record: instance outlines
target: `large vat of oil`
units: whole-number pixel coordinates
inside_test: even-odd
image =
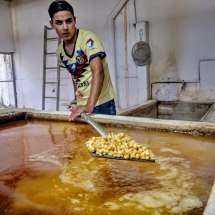
[[[8,122],[0,125],[0,214],[10,215],[55,214],[61,215],[80,214],[131,214],[158,215],[181,214],[186,215],[203,214],[215,177],[215,139],[214,134],[215,130],[213,125],[196,123],[186,124],[174,121],[172,125],[160,120],[151,121],[148,126],[144,119],[128,118],[126,124],[120,116],[115,118],[107,117],[96,118],[98,122],[102,123],[109,132],[116,133],[123,132],[153,151],[156,157],[156,163],[147,163],[107,159],[92,157],[85,147],[85,142],[91,137],[97,135],[90,126],[81,122],[72,123],[66,122],[68,116],[59,113],[51,114],[33,111],[26,120],[22,119],[25,114],[19,114],[20,118],[14,113],[8,119],[4,116],[5,121],[11,121],[13,117],[23,120]],[[203,129],[201,125],[207,128]]]

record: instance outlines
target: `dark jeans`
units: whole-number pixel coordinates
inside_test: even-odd
[[[116,115],[116,110],[115,103],[114,99],[112,100],[111,100],[107,102],[97,106],[94,108],[92,113],[97,114],[113,115]]]

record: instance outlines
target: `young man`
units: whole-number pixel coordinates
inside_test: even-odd
[[[108,67],[106,55],[100,40],[94,33],[76,28],[76,18],[74,15],[74,11],[71,5],[67,2],[63,0],[58,0],[51,3],[48,11],[51,19],[50,24],[55,29],[58,36],[62,38],[63,42],[59,46],[56,52],[61,67],[67,68],[72,75],[73,83],[74,84],[75,98],[70,104],[77,104],[77,107],[71,109],[70,121],[74,120],[78,116],[83,112],[92,113],[116,115],[115,104],[114,100],[115,96],[114,90],[112,84]]]

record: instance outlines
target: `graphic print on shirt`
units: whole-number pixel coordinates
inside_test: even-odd
[[[79,98],[83,97],[83,95],[81,91],[78,91],[77,97],[78,96]]]
[[[81,65],[82,64],[84,64],[84,59],[81,55],[77,55],[76,58],[76,62]]]
[[[76,82],[80,82],[80,79],[78,78],[84,77],[84,73],[88,70],[86,69],[89,65],[89,63],[87,61],[87,57],[85,53],[81,50],[78,50],[77,53],[78,55],[76,57],[76,62],[68,65],[68,60],[63,60],[64,57],[61,52],[60,55],[61,60],[64,64],[68,70],[74,77],[76,80],[77,78]]]
[[[86,44],[88,48],[92,48],[94,45],[94,41],[90,38],[86,43]]]

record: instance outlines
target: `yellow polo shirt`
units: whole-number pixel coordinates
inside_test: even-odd
[[[77,99],[77,105],[86,105],[90,94],[92,77],[92,73],[89,62],[93,57],[100,56],[102,60],[104,72],[104,78],[102,90],[97,102],[96,106],[100,105],[113,99],[116,97],[112,84],[106,56],[105,52],[100,40],[94,33],[80,29],[77,29],[77,36],[73,52],[71,56],[67,55],[64,46],[64,41],[60,44],[56,52],[57,58],[58,56],[60,66],[68,69],[68,70],[72,75],[72,77],[76,85],[77,89],[76,93]]]

